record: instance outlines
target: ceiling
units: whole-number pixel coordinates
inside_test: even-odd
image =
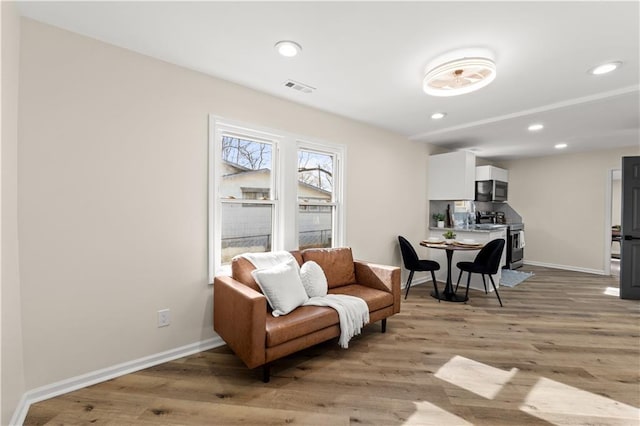
[[[286,99],[384,128],[414,140],[427,142],[449,149],[471,150],[478,156],[494,161],[627,146],[640,146],[639,33],[640,2],[587,2],[235,2],[21,2],[18,9],[25,16]],[[422,80],[430,61],[462,48],[480,48],[492,51],[497,67],[497,79],[488,86],[471,94],[449,97],[433,97],[422,92]],[[292,59],[279,56],[272,47],[278,40],[294,40],[302,46],[302,54]],[[611,60],[623,61],[623,65],[613,73],[595,77],[586,71]],[[289,79],[317,88],[311,93],[301,93],[283,85]],[[528,124],[542,122],[546,128],[534,133],[526,131]],[[446,118],[436,121],[429,117],[435,112],[446,112]],[[564,151],[554,150],[553,145],[563,142],[569,145]]]

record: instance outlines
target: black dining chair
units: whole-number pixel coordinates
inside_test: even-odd
[[[494,239],[485,245],[477,254],[473,262],[462,261],[457,263],[457,267],[461,270],[457,282],[455,291],[457,292],[461,277],[463,272],[468,272],[467,284],[466,288],[465,299],[468,295],[470,282],[472,272],[481,274],[486,294],[487,292],[485,275],[488,275],[501,307],[503,307],[500,296],[494,282],[492,275],[496,274],[500,265],[500,261],[505,244],[505,239]]]
[[[405,268],[410,271],[406,286],[405,300],[407,298],[410,286],[415,272],[431,272],[431,274],[436,296],[440,302],[438,290],[434,271],[439,270],[440,266],[438,262],[419,258],[415,250],[409,241],[405,238],[401,236],[398,236],[400,247]]]

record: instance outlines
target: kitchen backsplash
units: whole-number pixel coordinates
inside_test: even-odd
[[[507,223],[523,223],[522,217],[506,202],[484,202],[466,201],[462,202],[453,200],[435,200],[429,202],[429,226],[435,226],[435,221],[432,217],[433,214],[438,213],[446,214],[448,204],[454,214],[454,220],[459,223],[465,223],[465,218],[469,218],[469,214],[475,214],[476,211],[496,211],[504,212]]]

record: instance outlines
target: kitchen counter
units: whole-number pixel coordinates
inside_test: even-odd
[[[429,230],[432,231],[441,231],[443,233],[449,230],[453,230],[455,232],[465,232],[486,233],[495,232],[508,227],[508,224],[484,224],[480,225],[474,225],[469,227],[453,228],[448,228],[430,227]]]

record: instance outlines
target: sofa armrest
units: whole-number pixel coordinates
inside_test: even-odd
[[[266,364],[266,328],[267,302],[264,295],[241,283],[228,276],[215,277],[213,289],[214,293],[213,300],[214,304],[213,315],[214,329],[243,362],[250,368],[254,368]]]
[[[394,313],[400,313],[400,298],[401,294],[400,283],[401,271],[399,267],[375,264],[356,260],[354,263],[356,279],[359,284],[392,293],[394,302]]]

